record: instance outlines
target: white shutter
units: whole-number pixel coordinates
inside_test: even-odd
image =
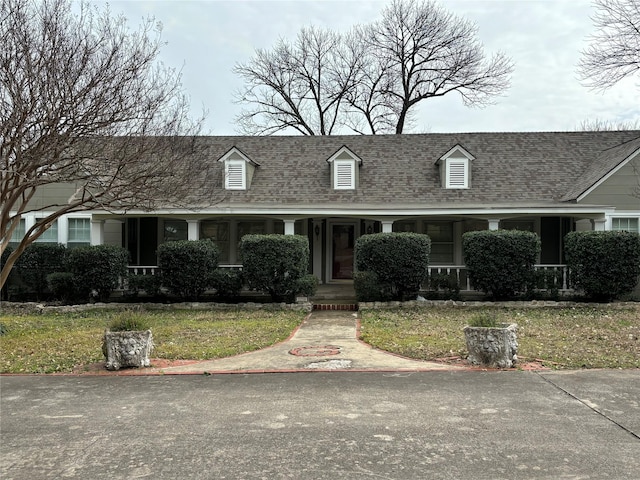
[[[463,160],[448,160],[447,165],[447,188],[468,188],[467,173],[467,161]]]
[[[231,190],[245,190],[245,161],[227,161],[226,166],[226,171],[225,188]]]
[[[355,189],[354,168],[355,162],[351,161],[335,161],[334,166],[334,189]]]

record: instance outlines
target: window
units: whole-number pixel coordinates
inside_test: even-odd
[[[397,221],[393,223],[392,228],[393,232],[410,232],[417,233],[417,227],[415,221]]]
[[[73,248],[90,245],[91,230],[90,219],[86,218],[68,218],[68,231],[67,248]]]
[[[220,251],[220,263],[228,263],[230,256],[229,229],[229,222],[224,222],[212,220],[206,220],[201,222],[200,227],[200,239],[210,239],[217,245]]]
[[[41,236],[34,241],[41,243],[54,244],[59,244],[58,237],[58,223],[56,219],[47,230],[43,232]]]
[[[164,220],[164,226],[163,230],[164,234],[163,242],[167,242],[183,240],[188,240],[188,223],[184,220]]]
[[[237,223],[237,227],[238,235],[237,233],[238,243],[244,235],[251,234],[265,234],[266,232],[265,221],[242,221]]]
[[[612,218],[612,230],[617,231],[625,231],[629,232],[640,233],[639,220],[638,218]]]
[[[454,263],[454,251],[453,222],[424,222],[424,232],[431,238],[431,252],[429,258],[429,263],[436,265],[450,265]]]
[[[19,224],[14,231],[11,237],[9,245],[15,249],[22,240],[25,235],[26,231],[26,226],[25,219],[20,219]]]

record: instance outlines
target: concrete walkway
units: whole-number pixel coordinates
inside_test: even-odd
[[[232,357],[160,369],[160,373],[173,374],[183,373],[276,372],[290,372],[320,370],[381,371],[411,371],[452,370],[462,368],[457,366],[407,359],[375,349],[357,340],[357,313],[348,311],[313,311],[288,340],[276,345],[261,350]]]

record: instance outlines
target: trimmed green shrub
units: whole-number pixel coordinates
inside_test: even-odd
[[[73,274],[69,272],[55,272],[48,275],[47,278],[48,287],[54,298],[62,301],[66,303],[77,297],[77,294],[75,286]]]
[[[318,287],[319,282],[317,277],[312,274],[306,274],[299,279],[296,290],[296,295],[299,295],[309,297],[313,296],[316,292]]]
[[[268,235],[245,235],[240,242],[240,249],[245,279],[251,288],[268,293],[274,301],[292,301],[297,293],[300,279],[307,274],[309,262],[309,245],[307,237],[296,235],[286,235],[270,234]]]
[[[464,233],[462,243],[464,260],[473,286],[493,298],[498,299],[505,299],[512,298],[519,294],[525,294],[533,289],[535,281],[535,273],[534,266],[541,248],[540,240],[536,234],[531,232],[515,230],[498,230],[496,231],[477,231]]]
[[[244,279],[242,271],[238,270],[233,270],[225,268],[218,268],[211,273],[211,285],[216,291],[216,296],[223,297],[233,297],[237,296],[241,293],[244,283]]]
[[[429,278],[429,289],[435,294],[433,298],[454,299],[458,299],[460,296],[460,287],[455,273],[448,274],[444,273],[433,273]]]
[[[129,257],[128,251],[122,247],[110,245],[96,245],[79,247],[68,251],[67,258],[68,271],[72,273],[76,290],[81,298],[88,298],[94,291],[100,301],[107,301],[114,289],[118,287],[119,281],[127,276],[127,268]]]
[[[161,244],[158,249],[158,260],[162,283],[171,293],[185,300],[197,300],[211,285],[211,275],[218,265],[219,253],[218,247],[209,240],[203,240],[193,241],[184,240],[168,242]]]
[[[13,276],[14,269],[12,268],[11,272],[10,272],[6,282],[4,286],[0,290],[0,300],[6,300],[8,297],[8,290],[9,284]],[[9,256],[13,251],[13,247],[8,244],[6,248],[0,256],[0,270],[4,266],[6,261],[7,261]]]
[[[67,250],[65,246],[60,244],[49,244],[31,243],[24,251],[16,262],[15,267],[23,282],[32,292],[36,294],[38,301],[48,289],[47,276],[52,273],[61,272],[65,272],[65,261]]]
[[[356,269],[361,272],[372,272],[376,274],[382,290],[388,288],[393,298],[399,300],[415,299],[420,289],[422,282],[427,278],[430,248],[430,240],[428,236],[422,234],[402,232],[403,233],[379,233],[362,236],[356,241],[354,250]]]
[[[640,272],[640,237],[637,233],[613,231],[588,231],[584,232],[571,232],[565,236],[565,252],[570,273],[573,287],[583,291],[589,299],[599,301],[610,301],[632,291],[637,283]]]

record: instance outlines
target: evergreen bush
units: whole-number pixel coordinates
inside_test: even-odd
[[[512,298],[519,294],[525,294],[533,290],[536,278],[534,267],[541,248],[540,240],[536,234],[531,232],[515,230],[499,230],[495,231],[477,231],[465,233],[462,241],[464,261],[468,270],[472,285],[494,299],[507,299]]]
[[[245,279],[251,288],[268,293],[275,302],[292,301],[300,288],[299,280],[307,274],[309,262],[309,245],[307,237],[296,235],[287,235],[269,234],[267,235],[245,235],[240,242],[240,249]]]
[[[381,233],[365,235],[359,238],[356,242],[354,251],[356,268],[359,272],[373,272],[377,276],[381,291],[388,289],[393,299],[402,300],[415,299],[420,290],[422,282],[427,278],[429,261],[430,245],[430,238],[426,235],[414,233],[403,232],[401,233]]]
[[[81,298],[87,299],[94,291],[100,301],[107,301],[114,289],[118,287],[120,280],[126,277],[129,257],[129,252],[122,247],[110,245],[96,245],[79,247],[68,251],[67,260],[67,270],[73,274],[75,289]]]
[[[571,232],[565,236],[565,252],[570,273],[573,287],[583,291],[589,299],[599,301],[610,301],[632,291],[637,284],[640,273],[640,235],[636,233],[617,231],[587,231],[583,232]]]
[[[65,271],[65,261],[67,250],[64,245],[58,244],[33,243],[26,247],[24,251],[16,262],[15,267],[22,281],[31,292],[35,294],[39,301],[48,289],[47,276],[53,273]]]
[[[167,288],[169,292],[185,300],[198,300],[205,290],[211,286],[211,275],[217,267],[219,258],[219,248],[209,240],[201,240],[195,241],[181,240],[161,244],[158,249],[158,261],[163,286]]]
[[[211,285],[216,291],[216,296],[223,297],[236,297],[241,293],[244,283],[244,279],[242,271],[223,268],[218,268],[211,273]]]
[[[55,272],[48,275],[47,278],[48,287],[54,298],[62,301],[66,303],[69,302],[77,297],[76,287],[75,287],[73,274],[69,272]]]
[[[381,284],[376,273],[369,271],[360,271],[354,273],[354,288],[358,302],[364,302],[387,301],[392,298],[390,286]]]

